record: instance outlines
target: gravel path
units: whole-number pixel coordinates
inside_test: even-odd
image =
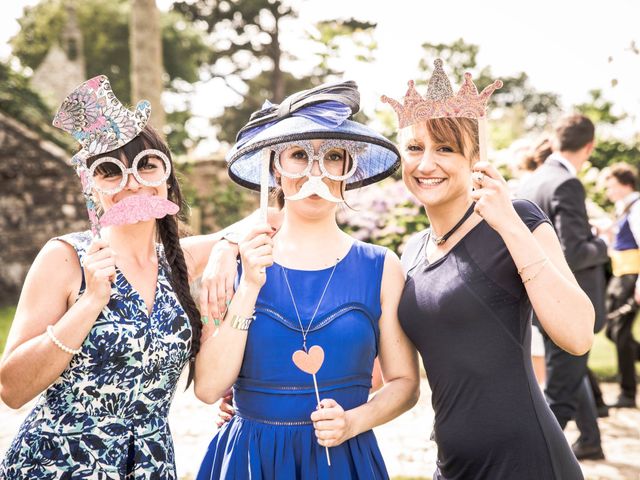
[[[375,430],[383,454],[392,477],[400,475],[430,478],[434,469],[436,452],[435,443],[428,441],[434,414],[430,406],[430,393],[427,382],[423,380],[421,397],[418,405],[395,420]],[[620,409],[611,411],[610,417],[600,421],[603,438],[603,447],[607,457],[606,461],[586,461],[581,464],[587,480],[640,480],[640,409]],[[216,408],[202,404],[193,396],[192,389],[187,392],[177,392],[170,414],[170,423],[174,438],[178,471],[182,480],[194,478],[200,461],[215,430]],[[7,449],[21,422],[27,414],[32,404],[15,411],[0,402],[0,457]],[[602,384],[605,400],[613,400],[618,390],[615,384]],[[566,433],[568,440],[573,441],[577,436],[575,425],[571,422]]]

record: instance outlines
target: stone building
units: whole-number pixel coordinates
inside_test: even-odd
[[[25,276],[36,255],[49,238],[69,232],[87,229],[88,222],[78,178],[69,163],[70,155],[58,146],[42,139],[40,135],[15,120],[8,117],[0,112],[0,305],[12,305],[16,303]]]

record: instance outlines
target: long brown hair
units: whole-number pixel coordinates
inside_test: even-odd
[[[190,322],[192,334],[189,371],[187,384],[187,388],[194,378],[194,360],[200,348],[200,341],[202,326],[200,319],[200,313],[189,289],[188,272],[182,249],[180,245],[179,226],[179,221],[184,219],[183,215],[185,204],[175,173],[170,151],[167,145],[157,132],[151,127],[147,125],[133,140],[116,150],[92,157],[86,161],[88,165],[104,156],[120,158],[124,155],[129,162],[140,152],[146,149],[156,149],[164,153],[169,159],[172,165],[170,174],[167,180],[168,192],[168,199],[181,207],[177,215],[168,215],[161,219],[156,220],[158,236],[163,245],[167,261],[170,269],[169,278],[173,289]]]

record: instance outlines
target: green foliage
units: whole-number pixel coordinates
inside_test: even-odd
[[[102,74],[108,75],[114,91],[123,103],[131,103],[129,32],[130,2],[126,0],[114,0],[107,2],[99,0],[84,0],[76,3],[76,17],[82,36],[87,78]],[[163,65],[167,75],[167,87],[171,90],[180,92],[186,82],[196,82],[199,78],[199,69],[208,58],[209,52],[202,38],[202,32],[194,27],[177,11],[161,13],[163,55]],[[36,70],[53,44],[62,44],[62,33],[67,21],[67,8],[62,0],[44,0],[34,6],[25,8],[24,16],[19,20],[22,29],[11,40],[12,52],[24,66]],[[189,139],[184,126],[190,117],[188,108],[178,112],[168,112],[169,145],[176,154],[182,153],[198,139]]]
[[[225,142],[234,143],[237,132],[245,125],[252,113],[260,109],[265,99],[273,98],[271,87],[271,73],[266,71],[253,78],[246,80],[246,86],[249,93],[245,96],[243,101],[239,105],[226,108],[222,116],[213,119],[212,122],[220,127],[217,133],[217,139]],[[287,72],[282,72],[282,79],[285,91],[289,92],[293,92],[313,87],[321,83],[320,79],[307,77],[297,77]]]
[[[350,208],[345,208],[338,213],[338,220],[342,228],[348,233],[360,240],[384,246],[400,254],[409,238],[415,233],[423,230],[430,225],[421,205],[417,203],[408,191],[401,180],[390,179],[355,191],[347,196],[347,202]]]
[[[49,126],[53,117],[53,113],[38,94],[31,89],[28,78],[21,73],[12,69],[10,65],[0,62],[0,111],[21,122],[47,139],[65,148],[72,148],[73,143],[64,134]]]
[[[346,20],[338,19],[321,21],[316,24],[316,32],[309,33],[309,38],[315,42],[319,50],[316,54],[320,59],[313,73],[318,76],[343,73],[332,68],[332,60],[339,59],[344,61],[343,48],[347,43],[354,51],[354,60],[361,62],[370,62],[374,60],[373,54],[377,46],[372,34],[378,24],[367,22],[363,22],[352,18]]]
[[[85,59],[87,78],[104,73],[109,76],[114,90],[120,99],[126,103],[131,103],[129,35],[130,2],[126,0],[113,0],[106,2],[99,0],[84,0],[76,3],[76,15],[79,27],[83,37],[83,51]],[[13,54],[18,57],[23,65],[36,69],[54,43],[61,43],[63,30],[67,20],[67,12],[63,0],[45,0],[31,7],[27,7],[23,16],[19,21],[22,29],[11,40]],[[199,31],[194,29],[177,12],[161,13],[163,48],[163,62],[170,81],[181,79],[190,82],[198,80],[198,70],[205,58],[206,50]]]
[[[16,308],[15,306],[11,306],[7,307],[0,307],[0,354],[2,354],[4,350],[9,330],[13,320],[15,314]]]
[[[528,76],[524,71],[511,76],[504,76],[500,78],[503,82],[503,87],[495,91],[491,98],[491,110],[501,115],[500,122],[500,130],[495,130],[490,133],[496,134],[496,138],[492,137],[497,148],[505,148],[524,133],[534,130],[543,129],[548,123],[551,118],[559,112],[559,98],[557,94],[537,91],[530,83]],[[477,55],[480,49],[477,45],[466,43],[463,39],[459,39],[450,44],[438,44],[426,43],[422,45],[425,52],[425,59],[420,60],[419,67],[424,73],[422,83],[426,83],[426,79],[430,78],[433,68],[433,61],[437,58],[443,58],[445,71],[449,76],[452,82],[458,87],[462,84],[465,72],[472,71],[476,72],[473,79],[480,91],[496,79],[489,66],[479,67],[477,63]]]
[[[609,124],[613,125],[626,118],[626,114],[619,115],[619,116],[612,113],[613,103],[605,99],[602,90],[598,89],[589,90],[590,101],[575,106],[576,110],[588,117],[596,124]]]
[[[214,193],[208,198],[203,199],[200,203],[208,203],[213,209],[213,215],[210,217],[215,220],[211,224],[203,223],[204,231],[215,231],[232,224],[247,216],[255,206],[250,198],[251,194],[247,191],[228,181],[223,182],[216,182],[213,186]]]
[[[600,169],[618,162],[625,162],[635,166],[636,168],[640,169],[640,142],[630,143],[626,143],[616,139],[612,138],[597,141],[595,149],[590,159],[592,165]]]
[[[360,61],[370,61],[372,52],[376,47],[371,34],[376,25],[352,19],[323,21],[317,24],[315,31],[309,33],[309,39],[316,43],[308,54],[318,56],[318,62],[305,74],[293,74],[283,69],[283,60],[295,60],[290,53],[282,50],[280,43],[280,32],[287,21],[297,18],[297,11],[279,0],[197,0],[175,2],[172,8],[205,32],[210,51],[203,71],[212,78],[221,78],[228,88],[237,95],[238,100],[235,105],[226,108],[221,116],[213,120],[213,124],[221,126],[217,136],[219,140],[233,143],[237,132],[247,121],[252,112],[260,109],[265,99],[277,104],[290,93],[315,86],[325,81],[328,76],[340,73],[331,64],[336,58],[340,58],[345,41],[356,47],[355,60]]]
[[[172,152],[176,155],[180,155],[185,153],[196,145],[201,140],[206,137],[196,136],[188,133],[186,127],[187,123],[192,116],[188,105],[186,109],[176,110],[167,113],[164,131],[168,143]]]

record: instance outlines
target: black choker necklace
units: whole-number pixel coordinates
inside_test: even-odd
[[[457,222],[455,226],[448,231],[448,232],[441,236],[430,235],[431,240],[438,246],[444,244],[466,220],[470,217],[474,210],[475,202],[473,202],[467,210],[461,219]],[[434,229],[431,229],[432,234]]]

